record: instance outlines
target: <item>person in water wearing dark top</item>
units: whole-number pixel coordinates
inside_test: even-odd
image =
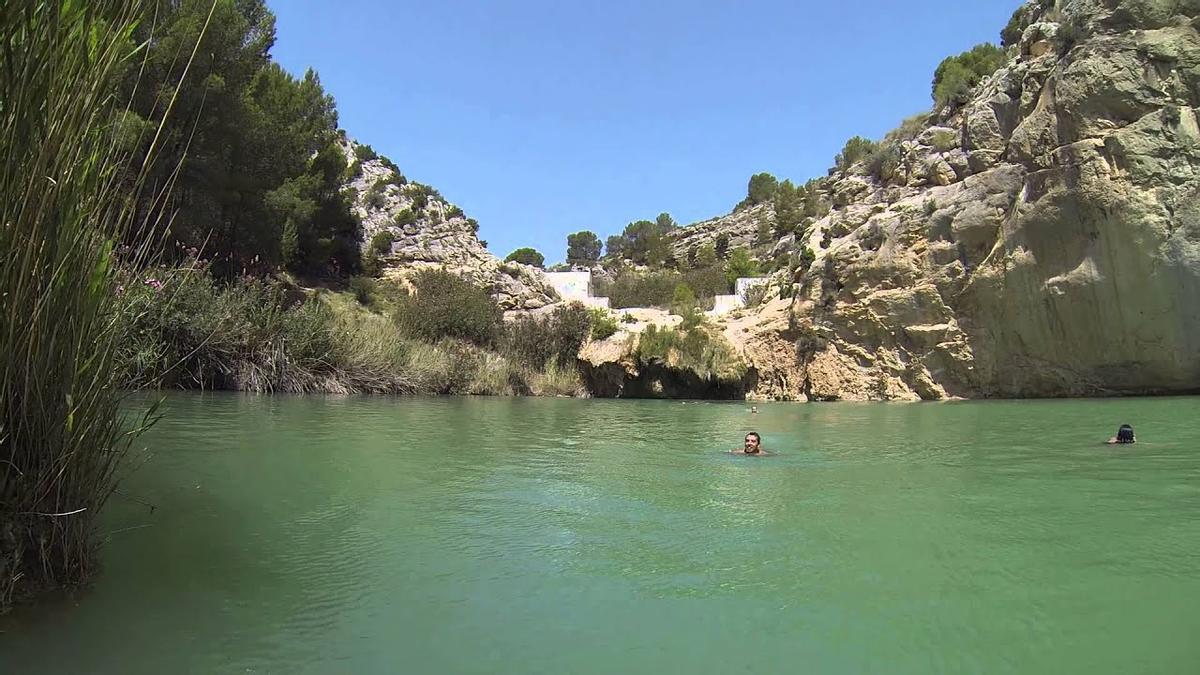
[[[762,449],[761,444],[761,436],[756,432],[750,432],[746,434],[743,447],[734,449],[730,451],[733,454],[740,454],[756,456],[764,456],[773,454]]]
[[[1136,443],[1136,438],[1132,426],[1128,424],[1122,424],[1119,429],[1115,437],[1109,439],[1106,443],[1109,444],[1131,444]]]

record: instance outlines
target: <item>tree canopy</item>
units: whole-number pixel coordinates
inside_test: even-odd
[[[1007,58],[1004,50],[990,43],[982,43],[963,53],[944,59],[936,69],[932,83],[932,97],[939,107],[949,104],[957,105],[967,101],[973,88],[984,78],[1003,66]]]
[[[602,243],[595,233],[586,230],[568,235],[567,240],[568,247],[566,257],[569,264],[590,265],[598,261],[601,253]]]
[[[524,247],[516,249],[505,258],[505,262],[516,262],[540,268],[544,268],[545,259],[541,253],[530,247]]]
[[[132,129],[142,125],[131,150],[145,152],[153,135],[143,121],[160,117],[172,100],[170,83],[183,80],[160,141],[163,151],[155,163],[150,185],[165,185],[178,165],[179,171],[170,196],[171,236],[183,246],[201,248],[219,273],[235,274],[248,267],[283,264],[299,271],[348,273],[358,266],[358,226],[350,212],[350,202],[339,192],[348,166],[340,147],[335,104],[312,69],[297,79],[271,60],[269,53],[275,39],[275,19],[263,0],[218,0],[198,50],[202,55],[183,79],[185,60],[177,57],[193,50],[209,15],[209,2],[151,2],[138,39],[149,42],[144,70],[140,59],[130,64],[126,87],[132,104],[124,122]]]
[[[640,264],[660,265],[671,256],[670,245],[665,237],[679,226],[670,215],[664,212],[659,214],[654,221],[640,220],[629,223],[620,235],[615,235],[608,238],[608,252],[610,257],[624,257]]]

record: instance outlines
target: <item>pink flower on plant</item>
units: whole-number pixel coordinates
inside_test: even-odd
[[[152,278],[148,278],[150,279],[146,279],[144,283],[152,288],[156,291],[160,291],[163,287],[163,283],[159,280]]]

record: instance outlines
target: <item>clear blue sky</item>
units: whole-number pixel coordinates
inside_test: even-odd
[[[409,178],[432,185],[481,223],[480,235],[499,257],[520,246],[535,246],[552,262],[564,258],[566,234],[588,228],[604,239],[631,221],[668,211],[682,224],[728,212],[744,195],[749,175],[761,171],[799,181],[823,175],[846,139],[855,134],[878,138],[905,117],[929,107],[930,76],[941,59],[984,41],[994,41],[1020,0],[970,0],[963,2],[849,0],[841,2],[626,0],[591,1],[429,0],[419,2],[268,0],[278,19],[275,58],[294,74],[313,66],[337,101],[341,124],[354,137],[393,159]]]

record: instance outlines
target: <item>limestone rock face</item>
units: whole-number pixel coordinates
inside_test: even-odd
[[[865,400],[1098,395],[1200,391],[1200,33],[1200,0],[1067,0],[1052,11],[1035,2],[1026,5],[1020,44],[1011,45],[1009,63],[979,85],[968,104],[936,112],[925,129],[901,144],[901,166],[885,181],[866,175],[861,166],[832,174],[823,185],[831,211],[795,240],[779,242],[785,250],[813,249],[816,260],[795,275],[788,321],[782,323],[769,306],[729,338],[747,351],[764,397],[821,400]],[[709,227],[704,236],[714,238],[722,226],[744,234],[757,231],[755,222]]]
[[[848,232],[837,231],[852,203],[817,223],[813,234],[835,232],[800,282],[792,313],[809,336],[800,347],[808,372],[810,397],[832,399],[942,398],[952,396],[1053,396],[1200,390],[1200,144],[1195,109],[1200,103],[1200,38],[1195,27],[1200,2],[1079,0],[1062,3],[1059,23],[1042,16],[1028,26],[1009,64],[984,82],[961,110],[944,112],[936,123],[961,132],[964,151],[987,153],[987,162],[969,162],[965,172],[946,159],[946,150],[929,147],[927,182],[909,181],[909,190],[876,202],[885,207]],[[834,176],[833,192],[841,182],[860,183],[863,177]],[[1073,45],[1064,42],[1065,24],[1075,33]]]
[[[728,250],[755,245],[760,224],[764,222],[774,222],[774,206],[768,203],[748,207],[729,214],[692,224],[678,229],[670,234],[673,255],[679,260],[686,260],[689,253],[707,245],[715,245],[717,238],[724,233],[729,239]]]
[[[372,159],[361,162],[361,173],[346,185],[353,193],[352,209],[362,224],[364,247],[370,247],[373,237],[382,232],[390,232],[393,240],[388,250],[379,256],[384,277],[403,278],[420,269],[431,268],[445,269],[489,290],[503,310],[537,309],[557,301],[556,293],[537,268],[516,263],[504,263],[490,253],[476,235],[474,223],[432,189],[405,180],[385,159]],[[354,157],[352,142],[348,142],[343,152],[349,157]]]

